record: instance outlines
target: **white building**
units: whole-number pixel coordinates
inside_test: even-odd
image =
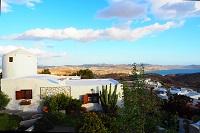
[[[20,48],[3,56],[2,66],[3,70],[2,71],[3,77],[1,80],[1,90],[8,95],[11,100],[6,108],[12,110],[35,111],[41,112],[41,106],[40,104],[42,100],[42,96],[48,95],[49,96],[54,95],[58,93],[64,93],[70,95],[74,98],[82,100],[84,104],[82,105],[89,109],[93,109],[100,110],[99,101],[99,93],[102,89],[102,85],[112,85],[112,91],[114,90],[114,86],[117,85],[117,92],[119,95],[117,104],[120,108],[122,104],[122,84],[112,79],[82,79],[78,76],[58,76],[43,74],[37,74],[37,58],[33,55]],[[27,100],[28,105],[23,105]]]
[[[9,53],[3,55],[2,62],[2,78],[9,78],[16,77],[20,76],[33,75],[37,74],[37,57],[34,55],[20,48],[16,50]]]

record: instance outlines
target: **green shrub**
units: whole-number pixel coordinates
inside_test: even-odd
[[[54,124],[57,125],[64,125],[65,122],[66,124],[66,114],[64,114],[59,112],[56,112],[52,113],[48,113],[44,115]]]
[[[19,126],[19,124],[22,119],[23,118],[18,117],[20,116],[14,115],[10,115],[5,113],[1,113],[3,114],[0,114],[0,131],[12,131],[18,128]]]
[[[51,74],[50,70],[48,68],[44,68],[41,73],[42,74]]]
[[[34,126],[34,130],[37,131],[42,132],[50,130],[54,128],[54,124],[50,121],[46,115],[42,115],[44,116],[36,122]]]
[[[3,110],[7,105],[10,101],[10,98],[9,100],[8,95],[4,94],[5,93],[0,90],[0,110]]]
[[[70,109],[71,110],[81,111],[80,110],[82,105],[82,101],[77,99],[72,99],[69,103],[67,107],[66,105],[66,109],[69,114]]]
[[[158,126],[160,126],[166,129],[170,132],[178,132],[179,128],[179,118],[178,114],[174,114],[170,112],[162,111],[162,115],[161,119],[162,123]]]
[[[72,97],[64,94],[65,93],[60,93],[62,94],[58,94],[54,96],[49,97],[49,96],[42,97],[44,98],[44,99],[42,104],[47,106],[49,112],[56,113],[54,112],[59,112],[61,110],[66,110],[67,113],[69,110],[73,110],[80,111],[82,105],[82,101],[77,99],[72,99]]]
[[[103,113],[102,113],[98,115],[100,116],[99,117],[102,121],[104,125],[107,129],[107,132],[110,133],[117,133],[119,128],[119,125],[117,119],[115,117],[111,117]]]
[[[67,123],[66,121],[65,125],[71,127],[75,127],[77,123],[76,122],[79,117],[78,115],[67,115],[67,120],[66,118]]]
[[[77,132],[94,133],[98,132],[99,133],[106,133],[107,131],[103,123],[96,113],[94,112],[87,112],[83,113],[77,121],[77,125],[76,128]]]
[[[60,112],[55,112],[53,113],[49,113],[45,114],[50,121],[55,125],[60,125],[74,127],[76,125],[76,121],[79,116],[77,115],[67,115]]]
[[[58,119],[58,115],[57,117],[56,113],[47,113],[45,114],[47,118],[51,121],[56,120]]]
[[[64,94],[63,92],[62,94],[58,94],[54,96],[49,97],[47,96],[44,97],[43,105],[46,105],[47,106],[49,111],[52,112],[57,112],[61,110],[65,110],[68,105],[69,105],[72,100],[72,97]]]

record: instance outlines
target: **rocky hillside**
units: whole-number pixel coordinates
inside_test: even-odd
[[[196,73],[192,74],[172,74],[163,76],[159,74],[146,74],[145,73],[144,78],[151,78],[153,80],[162,82],[164,85],[164,87],[168,87],[172,86],[179,87],[185,87],[200,88],[200,73]],[[130,81],[131,79],[131,75],[123,74],[116,74],[112,73],[114,74],[100,75],[98,75],[97,78],[112,78],[120,82],[123,80],[126,81]]]

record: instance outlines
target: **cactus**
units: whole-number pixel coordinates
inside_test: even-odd
[[[108,86],[106,85],[107,86],[102,86],[102,91],[100,91],[100,99],[102,108],[105,113],[114,113],[114,112],[116,109],[116,105],[118,97],[117,93],[116,95],[117,89],[117,85],[115,85],[115,88],[112,94],[111,91],[111,85],[110,83],[109,94],[108,91]]]

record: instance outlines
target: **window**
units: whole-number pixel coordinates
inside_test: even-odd
[[[16,91],[16,100],[25,99],[32,99],[32,90],[19,90],[21,91]]]
[[[90,94],[85,94],[83,97],[83,104],[90,103],[99,103],[99,94],[97,93],[94,93]]]
[[[9,62],[13,62],[13,57],[9,57]]]

